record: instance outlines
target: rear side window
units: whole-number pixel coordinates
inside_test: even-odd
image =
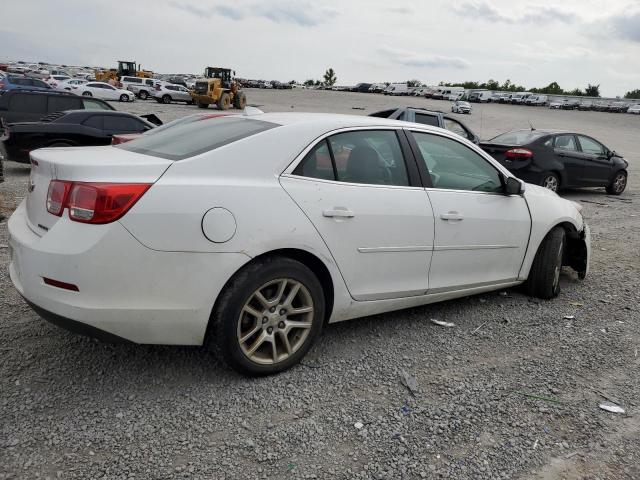
[[[12,96],[9,102],[9,110],[14,111],[28,113],[38,113],[43,114],[47,113],[47,95],[21,94],[17,94]]]
[[[439,124],[438,117],[433,115],[428,115],[419,113],[415,113],[415,122],[417,123],[429,125],[438,127],[440,126]]]
[[[140,132],[146,129],[143,123],[133,118],[116,115],[104,116],[104,127],[106,131],[117,133],[134,132]]]
[[[163,158],[171,160],[181,160],[198,155],[276,127],[274,123],[251,119],[234,117],[234,118],[207,118],[197,121],[174,125],[164,130],[156,132],[152,135],[144,135],[137,139],[114,147],[134,152]]]
[[[48,103],[48,112],[50,113],[68,110],[81,109],[81,100],[79,97],[59,96],[49,96]]]
[[[103,130],[103,116],[101,115],[94,115],[84,120],[83,125],[101,130]]]
[[[352,183],[382,185],[409,186],[407,171],[402,151],[395,131],[379,130],[366,130],[341,133],[332,136],[316,145],[306,156],[293,173],[301,176]]]

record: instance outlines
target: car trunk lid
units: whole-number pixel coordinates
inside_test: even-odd
[[[155,183],[173,162],[152,156],[139,154],[107,146],[108,147],[70,147],[39,149],[31,152],[31,171],[26,199],[28,225],[37,235],[44,236],[61,217],[49,213],[47,209],[47,195],[51,179],[81,182],[139,183]]]

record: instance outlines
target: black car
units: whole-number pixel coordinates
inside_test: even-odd
[[[565,188],[584,187],[605,187],[608,193],[617,195],[623,192],[627,183],[627,161],[595,139],[584,134],[552,130],[518,130],[502,134],[490,140],[480,143],[480,147],[491,155],[519,178],[529,183],[540,185],[555,191]]]
[[[417,107],[402,107],[376,112],[368,115],[374,117],[387,118],[429,125],[449,130],[477,144],[479,143],[479,137],[460,121],[449,116],[441,112],[428,110]]]
[[[77,110],[84,109],[88,110],[111,111],[115,110],[111,105],[99,99],[83,97],[67,92],[15,90],[11,90],[0,96],[0,116],[6,124],[18,122],[36,121],[48,114],[68,110]]]
[[[38,122],[27,122],[10,124],[6,128],[4,146],[8,159],[19,162],[29,163],[29,152],[36,149],[46,147],[90,146],[109,145],[113,135],[128,133],[141,133],[154,128],[153,124],[128,112],[108,111],[75,110],[51,114],[43,118]]]

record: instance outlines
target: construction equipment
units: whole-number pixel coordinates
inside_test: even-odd
[[[232,76],[236,74],[229,69],[214,67],[206,67],[204,74],[204,79],[200,79],[195,82],[194,89],[189,92],[191,96],[198,107],[205,108],[212,104],[216,104],[219,110],[227,110],[233,105],[235,108],[242,109],[246,106],[246,96]]]
[[[130,76],[144,78],[153,78],[153,71],[138,69],[136,62],[128,61],[118,61],[118,69],[98,70],[95,71],[95,75],[96,81],[108,82],[110,80],[119,81],[122,76]]]

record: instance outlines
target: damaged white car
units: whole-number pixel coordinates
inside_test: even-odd
[[[28,195],[9,220],[11,254],[10,273],[14,285],[39,314],[64,328],[103,338],[149,344],[214,345],[231,367],[251,375],[271,374],[293,366],[306,354],[325,324],[524,284],[528,294],[547,299],[559,295],[561,266],[570,266],[584,279],[589,267],[590,237],[578,205],[540,187],[523,183],[477,146],[446,130],[381,118],[327,114],[267,113],[245,111],[244,115],[206,116],[177,124],[118,146],[34,150]]]

